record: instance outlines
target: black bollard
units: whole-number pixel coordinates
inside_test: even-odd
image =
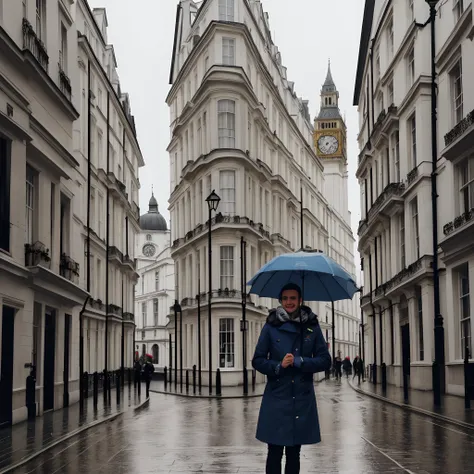
[[[83,377],[83,393],[84,399],[88,398],[89,394],[88,386],[89,384],[89,376],[88,372],[84,372]]]
[[[35,419],[36,415],[35,389],[36,377],[36,370],[33,364],[29,365],[30,370],[30,374],[26,377],[26,402],[28,417],[29,420]]]
[[[112,382],[113,372],[109,372],[108,374],[107,387],[108,395],[107,395],[109,403],[111,403],[111,392]]]
[[[164,389],[167,390],[167,385],[168,381],[167,376],[168,378],[167,371],[168,370],[166,366],[164,368]]]
[[[103,374],[103,380],[102,387],[104,400],[104,404],[108,403],[107,402],[107,394],[108,396],[107,389],[107,373],[104,369]]]
[[[193,371],[192,375],[193,379],[193,394],[196,394],[196,365],[193,365]]]
[[[220,370],[218,367],[216,374],[216,395],[219,396],[221,395],[221,375]]]
[[[117,370],[116,377],[116,401],[118,405],[120,404],[121,386],[121,374],[120,370]]]
[[[186,369],[186,375],[185,379],[186,389],[186,393],[189,393],[189,371],[190,370]]]
[[[243,393],[244,395],[248,395],[248,371],[249,370],[245,369],[243,371]]]
[[[382,388],[383,392],[386,392],[387,388],[387,368],[385,363],[383,363],[381,367],[382,373]]]
[[[256,379],[256,369],[252,369],[252,390],[255,391]]]
[[[98,379],[99,377],[97,371],[93,373],[93,402],[94,408],[97,408],[98,400]]]

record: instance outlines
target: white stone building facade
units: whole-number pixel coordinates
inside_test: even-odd
[[[313,130],[307,102],[298,97],[282,63],[280,53],[271,38],[268,19],[259,0],[208,0],[199,3],[179,1],[176,30],[180,32],[174,44],[170,78],[171,88],[167,100],[171,115],[171,140],[168,148],[171,166],[171,194],[169,202],[171,215],[172,255],[175,262],[176,294],[183,310],[184,369],[197,365],[197,295],[200,294],[201,308],[203,385],[208,381],[209,336],[208,331],[208,242],[209,216],[206,198],[214,189],[221,199],[216,215],[212,215],[212,370],[220,369],[224,386],[242,384],[243,351],[242,316],[242,285],[266,262],[278,254],[294,251],[301,247],[300,222],[300,194],[303,193],[303,246],[327,252],[336,241],[330,241],[329,231],[331,212],[324,194],[324,167],[313,147]],[[250,369],[254,348],[270,307],[277,302],[252,295],[246,302],[247,329],[246,366]],[[326,303],[312,303],[313,310],[321,316],[323,331],[330,330],[330,321],[325,321]],[[241,273],[241,239],[246,245],[246,276]],[[169,329],[174,338],[174,320],[170,318]]]
[[[87,118],[82,115],[87,88],[82,67],[93,50],[83,36],[77,37],[88,24],[98,41],[93,47],[109,50],[102,58],[110,63],[110,72],[114,71],[112,53],[96,24],[97,19],[104,18],[103,13],[92,13],[85,2],[58,2],[51,0],[6,0],[0,4],[0,33],[2,70],[0,74],[0,258],[1,409],[0,425],[23,421],[27,415],[25,403],[26,378],[31,371],[24,364],[34,364],[36,375],[36,413],[41,414],[47,410],[61,408],[79,399],[79,376],[80,312],[88,297],[85,258],[87,166]],[[103,351],[103,340],[86,332],[90,321],[103,320],[103,315],[88,307],[84,319],[84,370],[104,370],[94,358]],[[98,288],[103,276],[90,285],[94,299],[101,296]],[[128,303],[129,313],[133,314],[133,287]],[[135,177],[142,157],[135,153]],[[128,332],[133,335],[133,322],[129,322]],[[113,341],[109,346],[116,355],[116,346]],[[114,368],[120,368],[120,360],[114,360]],[[130,367],[133,347],[130,343]],[[117,110],[124,110],[117,100]],[[103,79],[113,92],[111,83]],[[131,268],[132,282],[135,277]]]
[[[432,270],[433,254],[431,191],[432,154],[431,141],[431,61],[430,24],[422,26],[429,17],[429,7],[424,0],[397,0],[378,2],[367,0],[365,9],[354,101],[358,105],[360,126],[359,139],[360,153],[357,174],[361,187],[362,219],[359,226],[359,250],[363,259],[364,287],[361,305],[366,325],[365,353],[367,363],[387,364],[388,383],[402,385],[405,372],[412,388],[432,389],[431,365],[434,359],[434,295]],[[474,75],[473,17],[471,0],[449,0],[438,3],[436,19],[437,145],[438,221],[441,313],[444,319],[446,366],[446,392],[463,395],[464,387],[462,359],[465,345],[472,349],[471,310],[474,300],[469,288],[474,278],[474,264],[472,214],[474,190],[473,125],[474,94],[471,86]]]
[[[169,366],[169,336],[167,327],[170,308],[175,301],[174,261],[171,257],[171,235],[164,217],[159,213],[158,204],[154,196],[152,195],[147,213],[141,216],[140,221],[141,230],[136,241],[137,271],[139,275],[139,280],[135,290],[135,321],[136,325],[135,342],[135,353],[140,357],[147,353],[153,356],[153,362],[156,372],[162,372],[165,367]]]

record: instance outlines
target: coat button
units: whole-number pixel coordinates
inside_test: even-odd
[[[296,419],[300,418],[298,417],[300,416],[296,416]]]
[[[292,380],[292,383],[294,383],[294,380]]]
[[[298,351],[298,348],[296,348],[296,351]]]

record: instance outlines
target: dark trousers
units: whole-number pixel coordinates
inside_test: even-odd
[[[146,396],[148,399],[149,395],[149,391],[151,379],[151,377],[147,377],[146,380]]]
[[[300,453],[301,447],[300,445],[294,446],[281,446],[268,444],[268,452],[266,466],[266,474],[281,474],[282,470],[282,463],[283,451],[285,447],[286,460],[285,469],[285,474],[300,474]]]

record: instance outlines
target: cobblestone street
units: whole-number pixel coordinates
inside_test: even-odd
[[[139,473],[263,473],[267,447],[255,440],[255,429],[261,398],[220,400],[192,399],[167,395],[151,394],[150,405],[134,417],[130,413],[118,419],[87,431],[58,446],[15,472],[22,473],[100,473],[104,474]],[[341,382],[322,382],[316,386],[323,442],[318,445],[303,447],[301,472],[336,473],[447,473],[452,474],[472,472],[474,461],[474,431],[453,426],[358,395],[344,380]]]

